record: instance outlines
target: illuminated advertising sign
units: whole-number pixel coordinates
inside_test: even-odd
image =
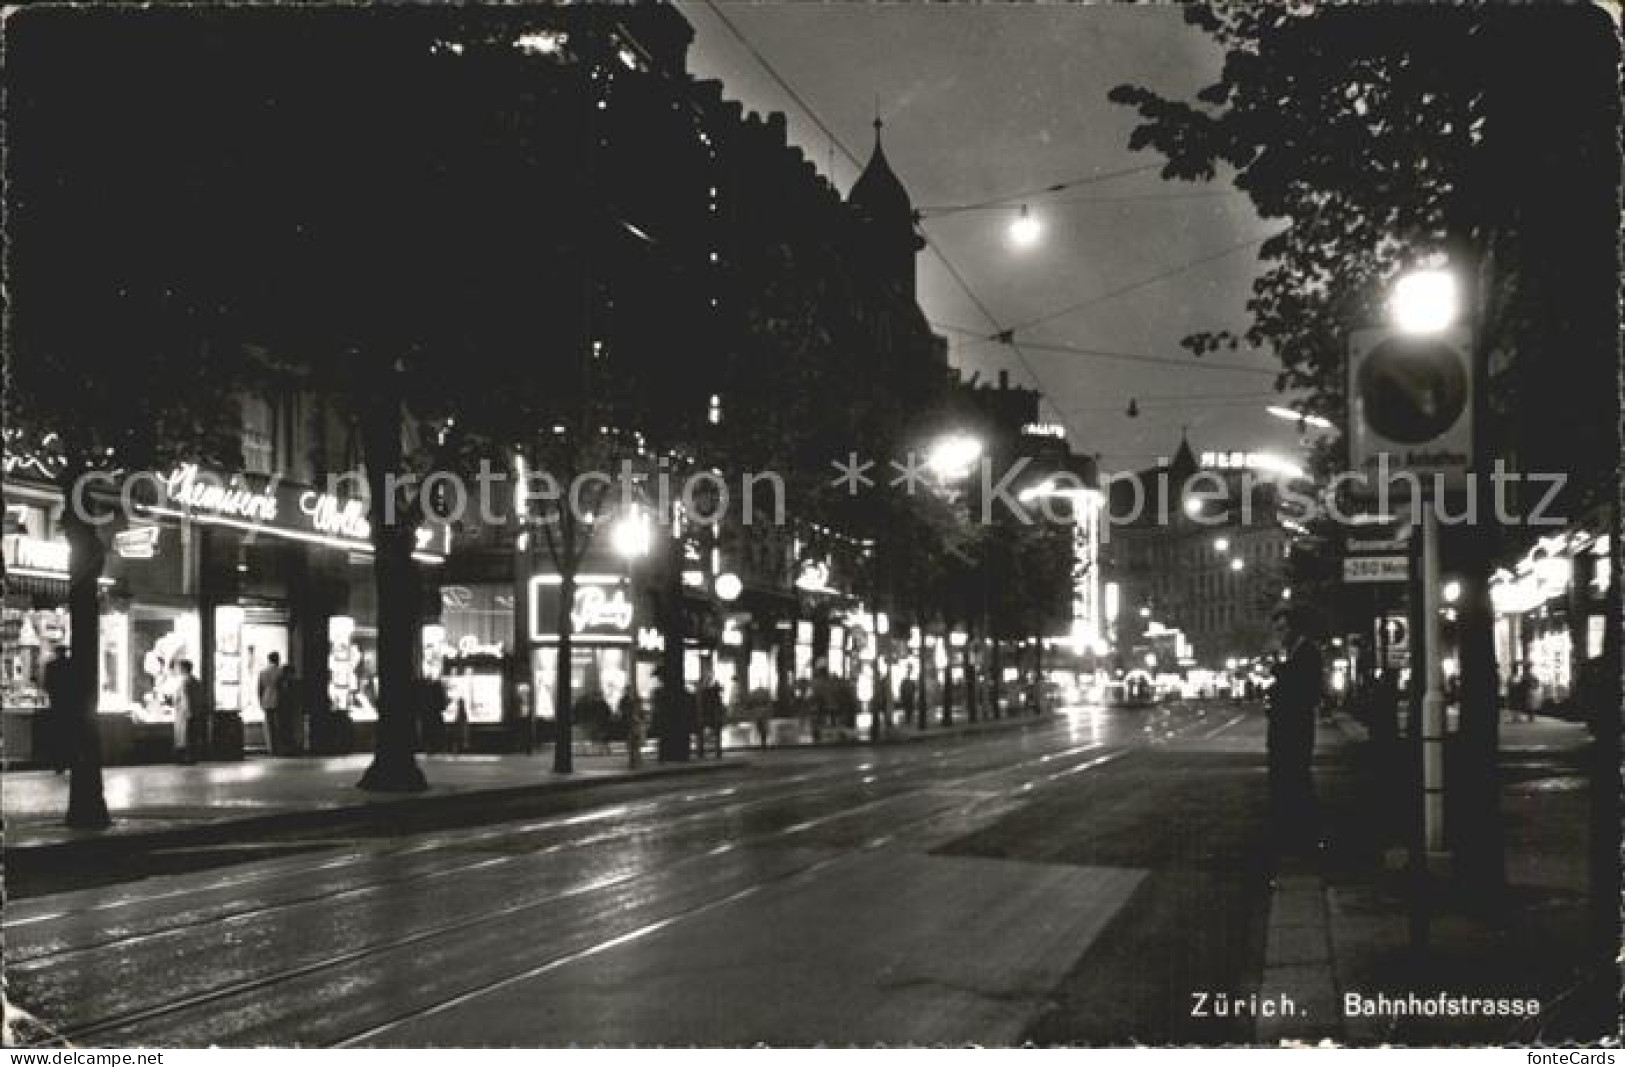
[[[634,635],[634,608],[626,589],[619,578],[599,575],[584,575],[577,579],[569,614],[572,638],[583,644],[629,643]],[[530,636],[533,641],[545,643],[557,642],[561,586],[556,576],[533,576],[530,582],[529,611]]]
[[[154,513],[237,527],[254,533],[258,532],[360,552],[371,552],[371,530],[365,502],[256,476],[237,474],[225,476],[188,462],[157,482],[157,499],[143,498],[142,507]],[[445,527],[421,526],[416,532],[415,555],[422,562],[438,563],[443,558],[435,552],[449,550],[449,530]]]

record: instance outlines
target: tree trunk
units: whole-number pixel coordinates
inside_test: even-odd
[[[990,640],[990,677],[989,681],[990,707],[992,716],[996,718],[1002,718],[1002,667],[1000,653],[1000,643],[995,635]]]
[[[573,608],[575,597],[578,562],[574,556],[573,518],[566,516],[563,525],[563,549],[556,561],[559,567],[561,581],[556,625],[558,636],[555,673],[555,739],[553,769],[558,774],[573,774]]]
[[[1593,724],[1594,745],[1591,756],[1590,823],[1588,865],[1591,927],[1592,963],[1599,974],[1618,976],[1614,958],[1619,944],[1621,875],[1619,862],[1620,792],[1621,670],[1622,619],[1616,607],[1625,553],[1621,547],[1621,524],[1617,506],[1609,506],[1610,561],[1609,582],[1600,608],[1606,613],[1602,661],[1595,665],[1595,691],[1584,710]]]
[[[929,647],[924,631],[923,620],[917,612],[913,618],[910,634],[915,630],[920,631],[920,641],[917,656],[917,676],[912,697],[912,711],[916,729],[922,732],[927,728],[927,693],[926,680],[929,673],[927,664]]]
[[[950,728],[953,724],[954,700],[953,696],[952,661],[951,652],[944,648],[943,665],[941,669],[942,687],[941,726]],[[952,649],[949,637],[952,628],[945,620],[944,631],[941,641]],[[933,654],[933,663],[936,658]]]
[[[961,658],[962,670],[965,681],[966,706],[969,723],[979,722],[979,701],[977,687],[977,674],[973,661],[973,647],[975,640],[973,635],[967,633],[967,640],[962,650]]]
[[[68,750],[71,775],[66,825],[73,829],[102,830],[112,823],[105,799],[96,706],[99,693],[99,584],[107,552],[95,527],[74,509],[71,483],[64,487],[63,531],[70,548],[68,595],[71,649],[70,666],[70,705],[59,727]]]
[[[421,657],[415,649],[418,590],[416,569],[412,556],[416,534],[410,518],[389,498],[387,477],[400,469],[402,420],[399,403],[379,399],[364,416],[362,436],[370,501],[370,523],[374,557],[373,570],[376,590],[378,641],[378,715],[373,761],[358,783],[360,789],[382,792],[418,792],[427,789],[427,782],[415,759],[417,665]]]
[[[664,584],[662,629],[664,644],[662,655],[663,680],[657,697],[662,728],[658,744],[659,757],[662,762],[686,762],[690,759],[692,724],[688,713],[690,706],[685,697],[685,628],[682,606],[682,577],[683,561],[681,540],[672,537],[668,543],[668,566]]]
[[[1493,643],[1493,618],[1489,592],[1487,549],[1482,531],[1468,530],[1472,545],[1466,551],[1458,607],[1461,674],[1460,739],[1466,804],[1457,809],[1462,812],[1460,869],[1466,883],[1490,898],[1498,897],[1505,885],[1499,777],[1499,689]]]
[[[1033,714],[1040,717],[1044,712],[1044,695],[1045,687],[1044,664],[1044,641],[1041,633],[1035,637],[1035,679],[1033,693]]]

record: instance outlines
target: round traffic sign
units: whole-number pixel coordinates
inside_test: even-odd
[[[1452,427],[1462,415],[1468,402],[1469,388],[1462,349],[1442,339],[1395,336],[1381,342],[1369,352],[1359,369],[1357,386],[1364,402],[1366,422],[1380,435],[1400,444],[1419,444],[1435,439]]]

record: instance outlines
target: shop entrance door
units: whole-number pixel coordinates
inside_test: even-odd
[[[268,666],[270,654],[275,652],[284,668],[289,662],[290,635],[285,613],[273,608],[223,606],[217,618],[216,709],[239,711],[244,725],[244,746],[249,750],[270,751],[266,720],[260,698],[258,681],[261,671]]]

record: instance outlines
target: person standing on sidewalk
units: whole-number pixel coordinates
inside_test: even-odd
[[[174,667],[179,680],[174,693],[175,735],[179,761],[186,764],[195,763],[206,756],[208,741],[208,713],[202,684],[193,673],[193,664],[188,658],[176,659]]]
[[[70,724],[78,712],[73,706],[71,666],[67,646],[58,646],[44,668],[42,681],[47,700],[45,707],[35,716],[34,741],[36,762],[52,767],[57,774],[62,774],[70,765]]]
[[[257,694],[260,707],[264,715],[268,751],[273,756],[290,755],[282,700],[286,690],[284,683],[279,651],[268,652],[266,666],[261,669],[257,677]]]
[[[1267,756],[1272,813],[1284,844],[1302,844],[1313,831],[1315,800],[1312,772],[1317,710],[1324,697],[1323,664],[1321,653],[1310,637],[1307,617],[1296,613],[1285,620],[1287,657],[1277,665],[1268,713]]]

